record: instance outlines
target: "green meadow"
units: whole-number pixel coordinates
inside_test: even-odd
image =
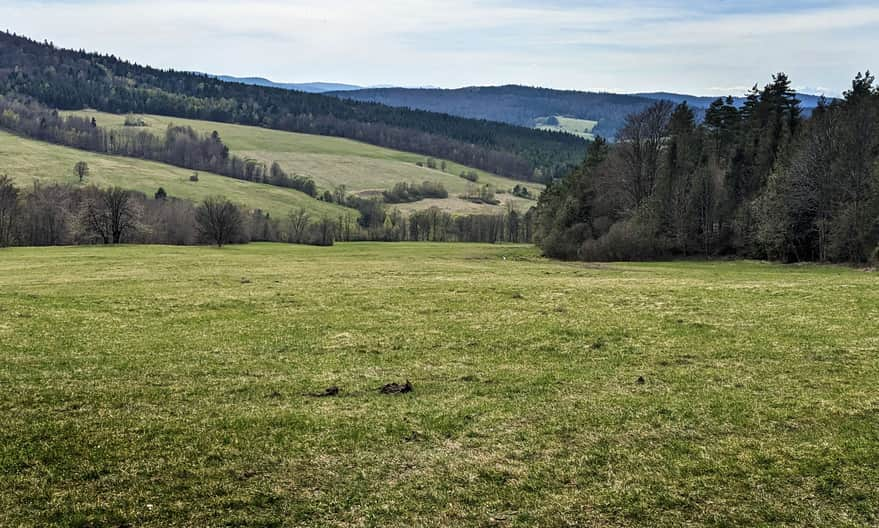
[[[369,243],[316,247],[258,244],[223,248],[145,246],[0,249],[0,526],[519,526],[876,526],[879,521],[879,276],[874,272],[839,267],[775,265],[755,262],[686,262],[594,265],[547,261],[528,246]],[[383,384],[409,380],[414,390],[401,394],[381,394]],[[340,389],[335,396],[319,397],[330,386]]]
[[[427,181],[442,183],[450,195],[448,199],[408,204],[402,209],[422,209],[434,205],[453,213],[488,213],[503,211],[503,206],[478,205],[458,198],[472,184],[459,176],[461,172],[474,170],[479,176],[479,184],[489,184],[508,193],[497,196],[504,203],[511,202],[523,212],[536,203],[532,200],[522,199],[509,194],[515,185],[524,183],[446,161],[446,171],[417,166],[426,162],[425,156],[375,146],[342,138],[287,132],[257,127],[152,115],[138,116],[153,133],[162,134],[169,125],[189,126],[203,133],[217,132],[233,154],[249,159],[255,159],[267,163],[278,162],[287,173],[311,177],[321,189],[334,189],[342,185],[350,192],[382,192],[401,182],[416,183]],[[95,118],[99,126],[123,128],[126,116],[87,110],[72,114]],[[543,189],[543,185],[525,183],[537,196]]]
[[[559,116],[554,116],[557,124],[547,124],[548,118],[539,118],[536,123],[536,128],[549,131],[564,132],[582,137],[588,140],[594,140],[593,129],[598,125],[598,121],[589,120]]]
[[[72,168],[78,161],[86,161],[91,172],[84,182],[104,187],[115,186],[152,195],[162,186],[170,196],[198,201],[213,195],[223,195],[250,208],[259,208],[277,217],[284,217],[293,209],[303,208],[316,217],[336,217],[349,212],[357,215],[356,211],[317,200],[299,191],[229,178],[215,174],[199,172],[199,182],[189,181],[194,171],[156,162],[124,157],[99,154],[28,139],[0,131],[0,174],[7,174],[22,188],[30,187],[35,181],[80,184]]]

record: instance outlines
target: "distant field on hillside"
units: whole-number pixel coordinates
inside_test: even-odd
[[[329,248],[258,244],[223,248],[146,246],[0,249],[0,526],[83,527],[487,527],[876,526],[879,521],[879,353],[879,276],[839,267],[774,265],[752,262],[681,262],[597,265],[557,262],[539,258],[534,247],[472,244],[342,244]],[[408,394],[383,395],[380,386],[409,379],[414,389]],[[315,397],[333,385],[340,389],[336,397]]]
[[[573,118],[561,116],[551,116],[553,117],[539,118],[536,121],[536,128],[550,131],[565,132],[583,137],[589,140],[593,140],[595,136],[592,132],[599,122],[597,121]]]
[[[116,156],[103,155],[28,139],[0,131],[0,174],[7,174],[20,186],[29,186],[36,180],[51,182],[79,183],[73,172],[73,165],[79,161],[88,162],[90,173],[85,183],[106,186],[112,185],[143,192],[151,197],[162,186],[170,196],[198,201],[210,195],[223,195],[250,208],[260,208],[275,216],[284,216],[293,208],[304,208],[313,215],[335,217],[353,210],[319,201],[299,191],[238,180],[209,173],[199,172],[199,182],[188,181],[193,171],[155,162]]]
[[[467,190],[469,182],[459,176],[461,172],[474,170],[448,161],[446,172],[417,166],[416,163],[427,161],[425,156],[388,149],[340,138],[286,132],[255,127],[150,115],[141,116],[151,132],[162,135],[169,124],[186,125],[203,132],[217,131],[224,142],[234,154],[268,163],[276,161],[289,173],[311,177],[323,189],[334,189],[343,184],[350,192],[380,191],[389,189],[399,182],[420,183],[424,181],[441,182],[453,198]],[[422,203],[407,204],[406,209],[419,209],[434,205],[453,212],[499,212],[507,201],[512,201],[518,209],[524,211],[534,205],[535,201],[514,197],[508,193],[496,196],[504,203],[500,206],[478,205],[455,199]],[[477,170],[479,181],[509,191],[516,185],[525,185],[537,195],[544,189],[542,185],[508,179]],[[100,126],[123,127],[125,116],[84,110],[74,114],[95,117]]]

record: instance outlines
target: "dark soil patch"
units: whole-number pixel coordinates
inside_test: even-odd
[[[321,392],[311,393],[307,395],[316,398],[333,397],[339,395],[340,389],[336,386],[332,386],[327,388]]]
[[[404,384],[390,383],[383,386],[379,391],[383,394],[397,394],[408,393],[412,391],[413,389],[412,385],[408,379]]]

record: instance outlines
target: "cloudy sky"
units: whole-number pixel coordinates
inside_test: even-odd
[[[844,90],[857,70],[879,69],[879,4],[874,0],[803,1],[711,0],[598,1],[594,0],[370,0],[154,1],[100,0],[0,0],[0,28],[63,46],[105,52],[153,66],[243,76],[261,76],[285,82],[331,81],[367,85],[383,84],[451,87],[516,83],[568,89],[627,92],[660,90],[704,94],[740,94],[755,82],[765,83],[773,72],[786,71],[801,90],[835,95]]]

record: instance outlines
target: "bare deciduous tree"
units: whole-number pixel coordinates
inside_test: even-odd
[[[290,212],[288,218],[288,241],[292,243],[302,243],[309,223],[309,214],[301,207]]]
[[[204,239],[208,240],[220,247],[231,242],[240,233],[242,226],[242,216],[238,206],[223,197],[209,197],[203,201],[196,210],[196,219],[199,231]]]
[[[654,191],[660,166],[660,157],[663,142],[674,107],[673,103],[666,101],[659,101],[643,111],[627,117],[625,125],[618,133],[617,140],[621,148],[620,152],[624,170],[622,175],[625,188],[635,209],[651,196]]]
[[[4,175],[0,177],[0,247],[9,246],[12,242],[16,213],[18,206],[18,190],[12,183],[8,176]]]
[[[81,219],[85,228],[99,237],[104,244],[116,244],[120,243],[137,228],[140,215],[140,209],[134,201],[130,192],[120,188],[115,187],[104,190],[96,189],[91,190],[83,201]]]
[[[84,180],[88,175],[90,171],[89,167],[87,163],[83,161],[78,161],[74,166],[74,172],[78,178],[80,183],[83,183]]]

